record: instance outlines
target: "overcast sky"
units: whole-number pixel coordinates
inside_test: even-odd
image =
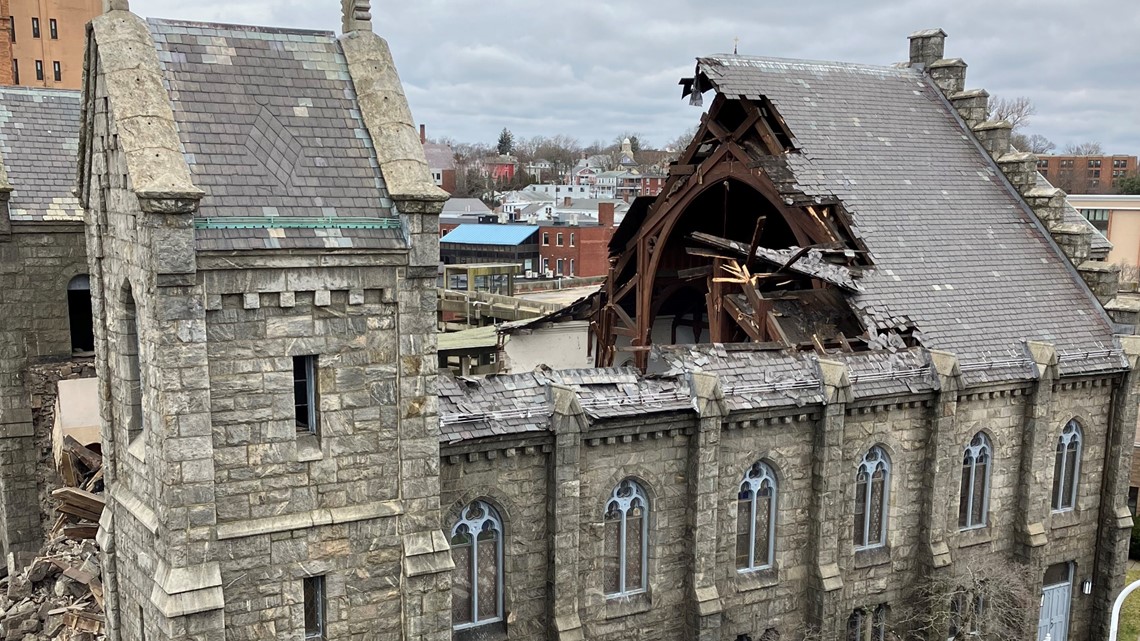
[[[1100,141],[1108,153],[1140,154],[1140,4],[1135,0],[780,0],[372,0],[373,28],[390,43],[416,119],[428,125],[429,136],[493,143],[504,126],[518,137],[567,133],[586,145],[595,140],[608,142],[624,131],[639,132],[650,144],[663,145],[697,122],[701,111],[681,100],[677,80],[692,73],[696,56],[731,51],[736,37],[742,54],[886,64],[907,59],[907,34],[920,29],[941,26],[949,35],[946,54],[968,62],[967,86],[1005,97],[1028,96],[1038,108],[1026,131],[1043,134],[1062,148],[1069,143]],[[131,0],[132,11],[144,16],[338,30],[340,0]]]

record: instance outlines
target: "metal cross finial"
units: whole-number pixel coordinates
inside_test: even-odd
[[[739,37],[734,37],[734,49],[733,51],[734,55],[738,55],[738,51]]]

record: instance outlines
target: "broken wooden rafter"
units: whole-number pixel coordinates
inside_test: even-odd
[[[811,257],[817,248],[809,247],[804,255],[791,260],[798,249],[793,250],[775,250],[762,247],[757,247],[754,256],[787,271],[827,282],[847,291],[860,292],[863,288],[854,281],[854,273],[848,268],[823,261],[821,255],[813,261],[806,262],[805,258]],[[749,248],[741,243],[702,232],[693,232],[689,238],[717,249],[731,251],[742,257],[748,257]]]

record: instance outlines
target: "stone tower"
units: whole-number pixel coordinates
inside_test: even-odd
[[[437,228],[445,193],[433,186],[387,43],[371,31],[368,2],[344,0],[344,34],[141,19],[118,0],[90,24],[80,149],[79,195],[86,210],[108,499],[100,529],[111,639],[296,639],[318,634],[325,639],[448,639],[450,549],[439,528],[438,421],[434,395]]]

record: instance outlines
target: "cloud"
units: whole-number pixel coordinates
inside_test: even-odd
[[[947,56],[964,58],[969,65],[968,84],[1005,97],[1028,96],[1038,108],[1028,131],[1045,135],[1059,145],[1098,139],[1109,153],[1140,153],[1140,50],[1132,44],[1140,26],[1134,0],[1099,0],[1092,4],[1067,0],[905,0],[818,0],[792,3],[728,0],[613,0],[589,3],[518,0],[372,0],[375,31],[389,40],[416,119],[427,124],[432,135],[492,143],[504,126],[520,137],[565,133],[582,141],[611,140],[624,131],[640,131],[649,143],[664,144],[697,122],[701,111],[682,102],[676,80],[692,72],[696,56],[731,51],[736,37],[742,54],[887,64],[907,58],[907,34],[937,25],[948,31]],[[335,0],[133,0],[131,9],[144,16],[338,30],[340,3]]]

